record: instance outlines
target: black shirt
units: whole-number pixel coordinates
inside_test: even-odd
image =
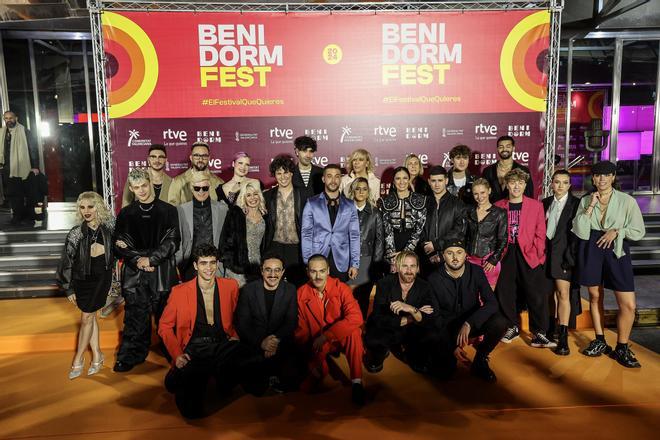
[[[341,195],[333,199],[326,193],[325,192],[325,196],[327,200],[328,211],[330,216],[331,226],[334,226],[335,221],[337,216],[339,205]]]
[[[162,184],[153,184],[155,196],[155,198],[160,198],[160,194],[162,189]]]
[[[191,339],[202,337],[213,337],[222,340],[226,339],[226,335],[222,326],[218,288],[217,283],[214,288],[213,303],[213,308],[214,324],[212,325],[208,324],[206,313],[204,298],[201,289],[197,284],[197,309],[194,327]]]
[[[210,198],[203,202],[199,202],[197,199],[193,198],[193,241],[192,250],[199,244],[213,244],[213,232],[212,221],[211,202]]]
[[[520,217],[522,206],[522,202],[516,203],[511,203],[510,201],[509,206],[508,218],[509,228],[509,243],[517,243],[517,238],[519,233],[520,221]]]
[[[271,314],[274,302],[275,297],[276,289],[274,290],[266,289],[264,286],[264,295],[266,310],[266,314],[269,320]]]

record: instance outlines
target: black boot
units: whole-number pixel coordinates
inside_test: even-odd
[[[568,327],[564,325],[560,325],[559,327],[558,344],[554,351],[558,355],[565,356],[570,354],[570,350],[568,344]]]
[[[477,353],[473,361],[471,368],[471,374],[484,380],[488,382],[493,383],[497,380],[495,373],[490,369],[488,361],[488,356],[480,353]]]

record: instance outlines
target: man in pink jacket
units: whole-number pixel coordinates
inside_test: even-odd
[[[520,169],[512,169],[505,176],[505,181],[508,191],[508,198],[499,201],[494,204],[508,211],[508,242],[505,256],[502,261],[502,267],[496,290],[502,313],[509,323],[509,327],[501,342],[509,343],[519,336],[517,305],[519,293],[527,305],[529,314],[530,329],[532,334],[531,347],[548,348],[556,347],[556,343],[548,339],[545,334],[548,324],[548,298],[552,287],[544,272],[546,233],[545,215],[542,203],[534,199],[524,196],[524,191],[530,175]]]

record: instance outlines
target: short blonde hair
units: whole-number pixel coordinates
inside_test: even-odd
[[[259,204],[258,208],[260,212],[264,213],[266,212],[265,208],[266,204],[261,190],[257,183],[251,180],[248,180],[242,184],[241,183],[241,188],[237,196],[236,201],[236,206],[240,207],[245,213],[247,206],[245,202],[247,193],[251,190],[256,191],[259,197]]]
[[[397,271],[400,271],[406,258],[410,257],[414,258],[417,264],[419,270],[419,259],[418,255],[414,252],[408,250],[404,250],[400,252],[399,252],[395,258],[395,261],[394,261]]]
[[[77,199],[76,204],[77,207],[76,220],[81,223],[84,221],[80,211],[80,204],[85,200],[90,200],[96,209],[98,220],[100,224],[112,224],[113,216],[101,195],[92,191],[88,191],[80,194]]]
[[[373,173],[374,169],[374,162],[370,153],[365,149],[360,148],[355,150],[351,153],[347,159],[346,169],[349,175],[353,170],[352,164],[353,160],[360,156],[364,156],[367,160],[367,173]]]
[[[354,201],[354,195],[357,184],[362,183],[367,184],[368,193],[367,202],[373,207],[377,206],[371,196],[371,189],[369,185],[368,179],[361,177],[357,177],[350,183],[348,198]]]
[[[199,182],[204,181],[208,181],[210,182],[211,177],[211,173],[207,170],[201,171],[193,170],[191,174],[190,183],[191,186]]]
[[[141,180],[146,180],[149,182],[151,181],[149,171],[143,168],[134,168],[129,171],[127,178],[130,186],[134,185]]]

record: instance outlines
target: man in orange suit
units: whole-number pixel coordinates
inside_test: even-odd
[[[172,359],[172,367],[165,380],[166,388],[175,394],[176,405],[185,418],[198,418],[204,416],[203,406],[205,389],[211,376],[215,376],[218,387],[222,390],[230,388],[238,381],[242,382],[249,377],[252,364],[251,350],[239,342],[233,323],[233,317],[238,298],[238,285],[235,280],[216,277],[217,263],[217,248],[209,244],[203,244],[196,247],[193,252],[193,262],[197,275],[194,279],[173,288],[160,321],[158,331]]]
[[[301,388],[308,391],[320,383],[328,371],[327,356],[339,352],[345,353],[348,361],[352,383],[352,401],[359,405],[364,404],[365,392],[362,383],[362,364],[363,348],[361,327],[363,323],[362,314],[349,286],[335,278],[329,276],[329,263],[323,255],[317,254],[309,258],[307,270],[310,281],[298,289],[298,324],[295,334],[295,340],[307,360],[309,373]]]

